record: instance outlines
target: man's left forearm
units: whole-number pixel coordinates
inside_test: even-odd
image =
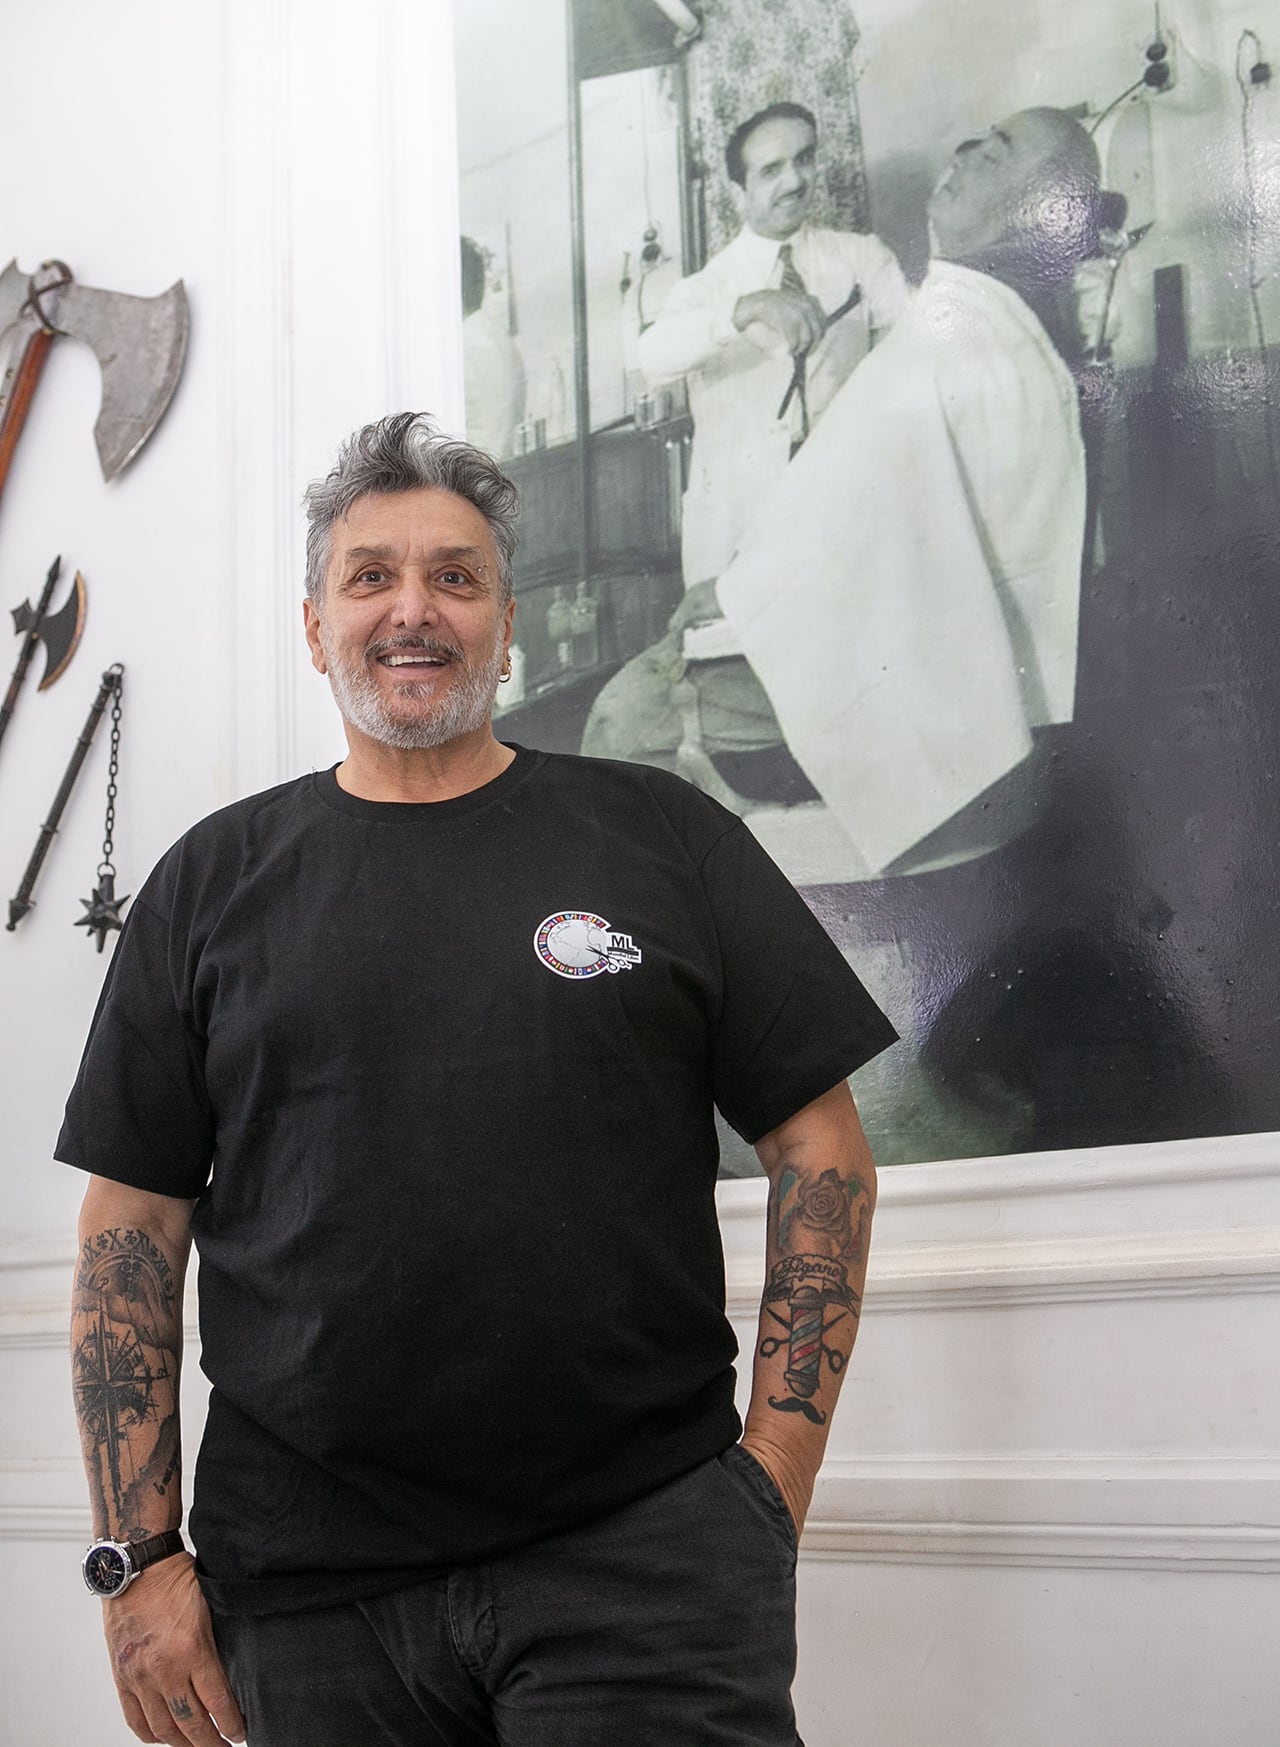
[[[874,1165],[847,1086],[843,1082],[763,1138],[756,1148],[770,1181],[765,1287],[754,1359],[752,1393],[742,1444],[766,1467],[784,1495],[798,1531],[802,1529],[828,1435],[830,1420],[857,1332],[876,1187]]]

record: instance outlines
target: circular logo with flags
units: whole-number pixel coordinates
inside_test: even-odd
[[[605,972],[614,974],[641,963],[642,955],[628,934],[614,929],[606,919],[594,913],[576,910],[566,910],[551,914],[540,923],[534,935],[535,952],[543,964],[559,976],[576,979],[593,977]]]

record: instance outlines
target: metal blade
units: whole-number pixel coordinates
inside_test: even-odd
[[[12,260],[0,274],[0,339],[17,322],[28,294],[29,277],[19,271],[16,260]]]
[[[143,298],[70,283],[61,294],[56,317],[59,329],[90,344],[98,357],[104,378],[102,402],[94,432],[104,479],[110,480],[123,470],[152,434],[170,402],[182,370],[188,336],[189,310],[183,282],[179,281],[157,297]]]
[[[43,691],[53,684],[65,670],[73,657],[83,632],[87,599],[83,576],[77,571],[74,579],[72,591],[64,605],[56,614],[46,614],[40,629],[40,635],[46,650],[45,671],[37,689]]]

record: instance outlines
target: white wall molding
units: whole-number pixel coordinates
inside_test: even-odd
[[[1120,1299],[1202,1297],[1280,1292],[1280,1226],[1257,1231],[1236,1229],[1198,1234],[1153,1234],[1112,1240],[1087,1239],[1035,1240],[892,1247],[887,1242],[872,1247],[863,1316],[933,1309],[1108,1301]],[[763,1214],[754,1225],[760,1240],[753,1250],[725,1257],[729,1313],[742,1316],[758,1306],[763,1284]]]
[[[801,1550],[806,1558],[856,1561],[1230,1572],[1250,1575],[1280,1572],[1280,1463],[1260,1458],[1139,1459],[1097,1456],[1072,1460],[1020,1457],[846,1458],[828,1462],[819,1481]],[[80,1465],[74,1458],[51,1457],[40,1461],[0,1461],[0,1540],[84,1540],[88,1521]]]
[[[1134,1191],[1144,1194],[1207,1183],[1264,1182],[1275,1184],[1280,1199],[1280,1134],[1266,1133],[1055,1152],[1044,1152],[897,1166],[883,1170],[879,1177],[879,1211],[918,1206],[941,1207],[958,1203],[1045,1199]],[[768,1185],[762,1177],[721,1181],[716,1190],[722,1223],[754,1218],[765,1202]]]
[[[87,1508],[52,1506],[14,1506],[0,1505],[0,1541],[45,1542],[73,1542],[82,1547],[87,1546],[91,1538],[90,1516]]]
[[[1179,1237],[1156,1233],[1145,1239],[1035,1241],[877,1248],[873,1253],[863,1315],[868,1316],[936,1309],[1146,1299],[1272,1294],[1280,1290],[1280,1227],[1258,1231],[1232,1230]],[[31,1299],[0,1294],[0,1346],[53,1345],[64,1340],[67,1297]],[[763,1286],[763,1213],[749,1228],[760,1241],[726,1259],[727,1302],[733,1317],[755,1313]],[[50,1261],[0,1260],[0,1274],[49,1267],[69,1274],[74,1257],[60,1254]]]
[[[1127,1530],[1104,1524],[1045,1525],[932,1522],[896,1524],[811,1518],[803,1539],[803,1559],[971,1566],[1008,1565],[1102,1569],[1209,1571],[1264,1575],[1280,1572],[1280,1529],[1233,1529],[1191,1524]],[[88,1507],[0,1504],[0,1541],[88,1543],[89,1531]]]
[[[68,1271],[73,1267],[76,1255],[74,1236],[51,1238],[9,1238],[0,1240],[0,1275],[7,1273],[19,1274],[47,1268]]]
[[[1202,1454],[1171,1456],[1096,1452],[1080,1456],[928,1454],[837,1457],[823,1465],[801,1549],[808,1558],[960,1565],[1007,1565],[1268,1574],[1280,1571],[1280,1461],[1267,1456]]]
[[[1083,1153],[1016,1155],[1008,1158],[903,1166],[882,1172],[866,1294],[865,1315],[928,1309],[1273,1293],[1280,1289],[1280,1147],[1275,1136],[1236,1136],[1213,1142],[1177,1142]],[[718,1192],[730,1308],[734,1315],[753,1313],[762,1288],[766,1183],[762,1178],[721,1183]]]
[[[802,1556],[807,1559],[925,1565],[1070,1567],[1079,1569],[1208,1572],[1263,1576],[1280,1572],[1280,1528],[1243,1528],[1184,1524],[1128,1529],[1107,1524],[1017,1524],[969,1522],[869,1523],[811,1519],[804,1536]]]

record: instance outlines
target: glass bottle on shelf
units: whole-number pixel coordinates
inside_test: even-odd
[[[547,616],[547,631],[552,648],[555,670],[566,671],[573,666],[573,630],[571,621],[572,605],[569,599],[569,591],[567,585],[556,585]]]
[[[599,663],[599,610],[597,602],[588,594],[588,585],[585,579],[578,583],[576,597],[572,604],[570,621],[571,625],[573,665],[580,670],[594,669]]]

